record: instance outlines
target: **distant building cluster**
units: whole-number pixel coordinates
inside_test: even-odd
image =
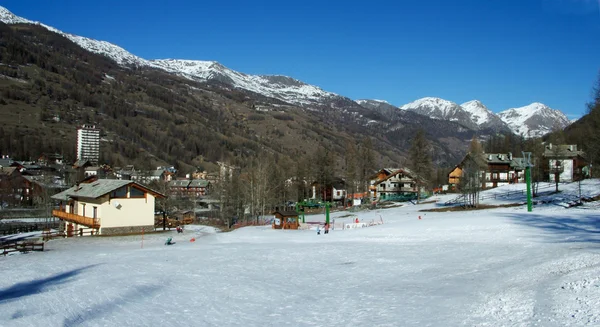
[[[536,168],[543,173],[544,179],[553,182],[557,181],[566,182],[571,182],[587,178],[591,175],[591,166],[586,158],[586,154],[582,151],[577,149],[577,145],[555,145],[549,143],[545,145],[542,156],[544,160],[535,164]],[[483,165],[479,172],[480,187],[484,189],[497,187],[509,184],[520,183],[525,182],[525,170],[528,164],[525,158],[517,157],[510,153],[481,153],[479,158],[474,158]],[[448,182],[451,190],[458,190],[460,187],[461,179],[464,178],[466,162],[470,159],[471,154],[467,154],[463,160],[448,174]]]

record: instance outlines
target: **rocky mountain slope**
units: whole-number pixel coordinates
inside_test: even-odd
[[[391,105],[391,104],[384,100],[370,99],[360,99],[355,102],[363,107],[380,113],[385,115],[389,115],[393,113],[399,109],[395,106]]]

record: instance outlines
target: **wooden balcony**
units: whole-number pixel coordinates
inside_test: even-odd
[[[60,210],[53,210],[52,213],[53,216],[66,221],[89,227],[89,228],[98,229],[100,228],[100,218],[93,218],[82,216],[76,214],[70,213]]]

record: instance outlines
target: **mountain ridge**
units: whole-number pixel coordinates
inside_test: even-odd
[[[346,104],[355,103],[363,106],[359,101],[353,101],[341,95],[323,90],[321,87],[305,83],[292,77],[281,75],[251,75],[233,70],[216,61],[210,61],[179,59],[144,59],[129,52],[123,48],[106,41],[102,41],[63,32],[53,27],[17,16],[4,7],[0,6],[0,20],[7,24],[36,24],[65,37],[89,51],[109,57],[120,65],[127,66],[141,66],[159,69],[197,81],[206,81],[213,80],[268,97],[277,99],[288,103],[305,107],[336,107],[336,102],[341,102]],[[507,123],[502,124],[500,115],[492,112],[479,101],[474,100],[461,105],[444,99],[432,97],[425,97],[396,108],[411,110],[434,119],[444,119],[450,121],[459,122],[466,127],[476,130],[482,130],[505,131],[509,129],[517,134],[521,134],[525,131]],[[370,99],[373,101],[392,106],[387,100]],[[544,131],[548,130],[547,126],[538,126]],[[376,105],[372,103],[366,106],[372,108]],[[526,134],[533,133],[527,129]],[[534,134],[538,135],[540,132],[536,130]],[[388,111],[392,107],[386,107]]]

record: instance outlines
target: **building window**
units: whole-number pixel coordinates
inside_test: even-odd
[[[85,216],[85,208],[86,204],[84,203],[82,203],[82,216]]]
[[[145,196],[145,192],[139,189],[134,187],[130,187],[130,198],[142,198]]]
[[[111,198],[126,198],[127,196],[127,189],[125,186],[111,192],[110,197]]]
[[[97,215],[97,208],[95,205],[93,208],[93,217],[94,219],[98,218]]]

